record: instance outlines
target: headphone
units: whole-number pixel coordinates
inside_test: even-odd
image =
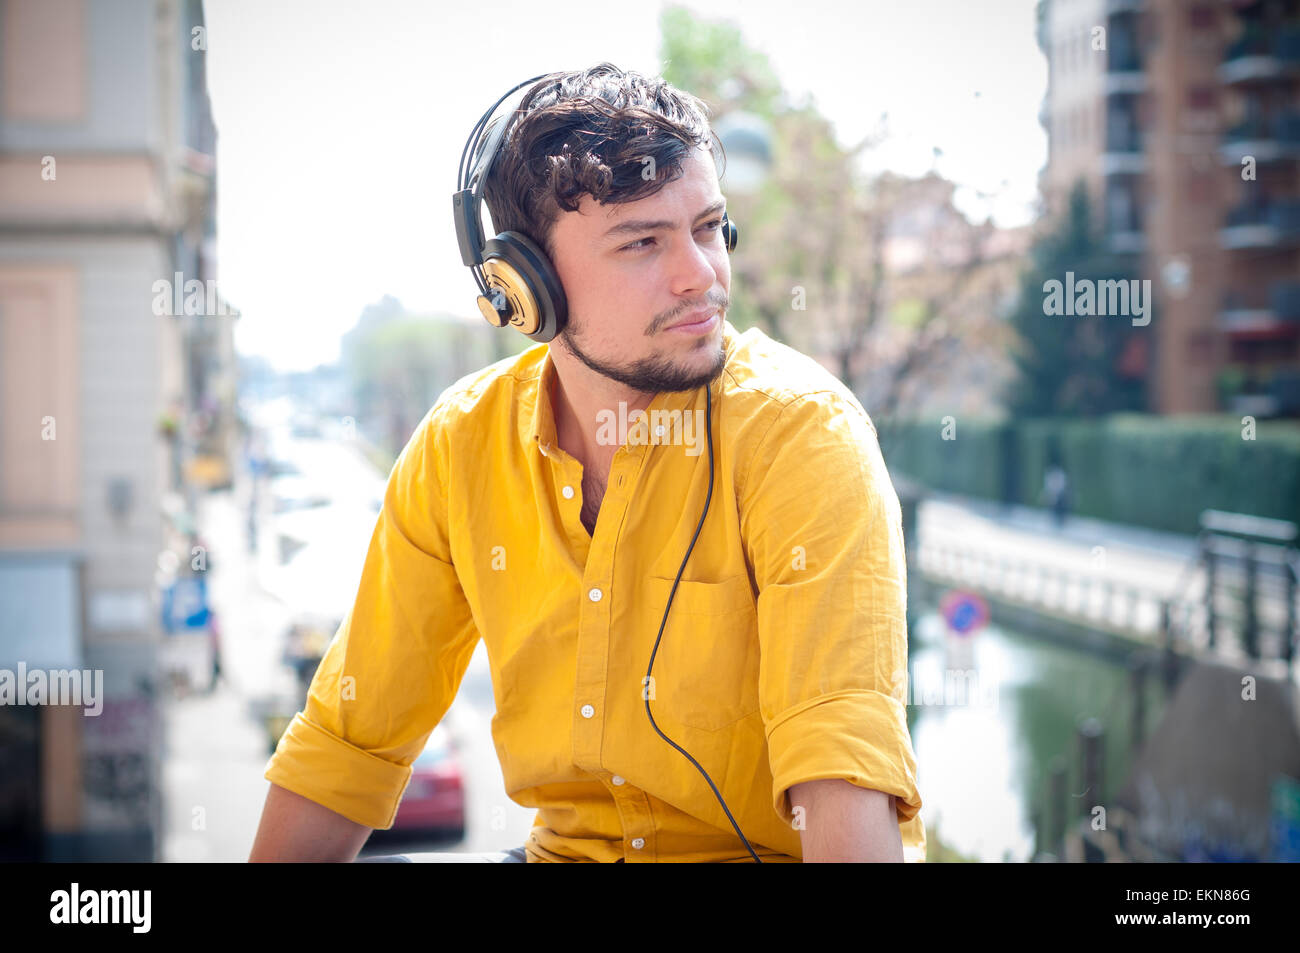
[[[548,343],[565,327],[568,317],[567,302],[559,276],[543,251],[531,240],[517,231],[506,231],[484,242],[481,210],[484,186],[510,120],[503,120],[488,137],[481,158],[467,178],[467,159],[477,148],[487,123],[502,101],[522,87],[555,74],[542,74],[515,86],[495,102],[479,120],[466,143],[458,169],[457,191],[453,195],[453,211],[457,238],[463,263],[470,268],[481,293],[476,300],[483,317],[494,327],[513,326],[535,342]],[[674,581],[645,676],[650,679],[655,657],[680,579],[706,518],[714,487],[714,464],[711,390],[706,387],[706,421],[709,456],[709,484],[704,511]],[[653,719],[648,697],[643,697],[647,715],[656,733],[691,762],[701,772],[755,863],[762,863],[732,815],[715,784],[697,760],[663,733]],[[724,214],[720,228],[729,254],[738,241],[738,228]]]
[[[457,239],[463,263],[470,268],[480,291],[476,304],[486,321],[494,327],[512,326],[536,342],[547,343],[565,328],[568,316],[567,300],[558,274],[540,246],[518,231],[505,231],[485,241],[481,210],[484,188],[510,120],[504,118],[487,138],[479,161],[470,173],[467,161],[477,149],[490,118],[502,101],[522,87],[555,74],[543,74],[519,84],[498,99],[479,120],[466,143],[458,169],[457,191],[453,195],[453,210]],[[720,228],[729,253],[734,250],[739,232],[725,213]]]

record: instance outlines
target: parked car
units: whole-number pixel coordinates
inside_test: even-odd
[[[400,803],[390,834],[405,840],[423,836],[463,840],[465,820],[465,799],[462,770],[457,747],[444,725],[439,724],[432,733],[423,751],[413,763],[413,775]]]

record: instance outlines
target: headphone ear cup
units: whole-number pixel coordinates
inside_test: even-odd
[[[738,230],[736,225],[730,221],[729,217],[725,213],[722,224],[724,231],[724,238],[727,250],[730,253],[734,251],[738,240]]]
[[[563,329],[567,321],[567,302],[562,283],[546,255],[537,244],[519,232],[507,231],[486,242],[484,246],[484,262],[495,258],[509,267],[500,269],[507,296],[514,312],[508,323],[533,340],[542,343],[550,341]],[[485,272],[491,270],[485,264]]]

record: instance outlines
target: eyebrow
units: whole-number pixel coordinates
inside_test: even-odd
[[[630,220],[618,224],[610,228],[602,237],[607,239],[614,236],[630,233],[637,233],[675,228],[677,223],[667,220]],[[718,200],[694,217],[696,221],[719,212],[725,208],[726,204],[725,200]]]

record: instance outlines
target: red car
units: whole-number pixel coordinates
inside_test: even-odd
[[[459,840],[464,836],[465,800],[462,771],[455,742],[441,723],[433,731],[424,750],[413,763],[413,775],[400,803],[390,834],[404,838],[410,835],[426,835]]]

